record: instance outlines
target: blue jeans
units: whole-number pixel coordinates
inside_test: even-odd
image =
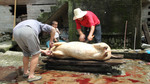
[[[101,25],[99,24],[95,26],[94,37],[96,43],[102,42],[101,41]],[[84,31],[86,38],[85,38],[87,41],[88,34],[89,36],[90,28],[86,27],[85,28],[85,33]]]

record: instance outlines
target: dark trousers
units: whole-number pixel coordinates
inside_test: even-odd
[[[93,36],[94,34],[94,39],[95,43],[97,43],[101,42],[101,25],[99,24],[95,26],[95,30]],[[90,28],[86,27],[85,26],[85,31],[84,31],[86,38],[85,38],[87,41],[88,34],[89,36]]]

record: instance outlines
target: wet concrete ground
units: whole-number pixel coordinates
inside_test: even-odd
[[[119,75],[113,75],[109,73],[102,74],[96,73],[91,73],[77,72],[69,71],[51,70],[47,70],[43,65],[40,61],[40,63],[39,67],[36,69],[36,73],[37,75],[41,75],[43,77],[41,80],[29,83],[26,81],[27,79],[22,78],[22,53],[20,52],[8,51],[5,53],[0,53],[0,79],[1,83],[0,84],[150,84],[150,66],[149,62],[145,62],[140,60],[137,60],[125,59],[126,63],[116,67],[112,67],[114,68],[121,71],[121,74]]]

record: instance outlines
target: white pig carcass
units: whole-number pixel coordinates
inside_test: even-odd
[[[105,43],[100,43],[90,44],[82,42],[56,42],[58,43],[54,43],[54,47],[50,50],[52,50],[52,56],[59,58],[74,58],[82,60],[106,60],[111,58],[111,48]]]

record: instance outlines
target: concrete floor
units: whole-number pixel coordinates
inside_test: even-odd
[[[22,60],[23,55],[22,52],[10,51],[8,51],[4,53],[0,52],[0,66],[15,66],[16,68],[23,65]]]
[[[102,74],[98,74],[79,72],[67,71],[51,70],[47,70],[39,66],[36,70],[36,75],[41,75],[43,78],[39,81],[37,81],[30,83],[27,82],[27,79],[22,78],[22,74],[21,76],[22,70],[22,56],[23,58],[22,52],[10,51],[8,51],[4,53],[0,53],[0,82],[1,80],[0,84],[148,84],[150,81],[150,72],[149,74],[150,67],[148,63],[140,60],[133,60],[125,59],[126,62],[127,63],[120,66],[119,70],[123,71],[121,75],[115,76],[113,76],[109,74],[106,75]],[[39,57],[41,58],[40,61],[45,57]],[[40,64],[41,66],[41,63]]]
[[[150,80],[150,69],[149,62],[138,60],[124,59],[126,60],[126,64],[124,64],[117,68],[122,71],[122,74],[118,76],[113,76],[109,74],[106,75],[102,74],[98,74],[79,72],[67,71],[49,70],[44,69],[39,66],[36,70],[36,75],[40,75],[43,77],[40,81],[36,81],[31,83],[28,83],[26,80],[28,79],[23,79],[22,76],[22,64],[23,66],[22,59],[23,55],[22,52],[12,51],[6,51],[5,53],[1,52],[0,53],[0,84],[149,84]],[[41,61],[44,57],[40,57],[40,66],[41,64],[42,66]],[[6,43],[5,45],[7,45]]]

